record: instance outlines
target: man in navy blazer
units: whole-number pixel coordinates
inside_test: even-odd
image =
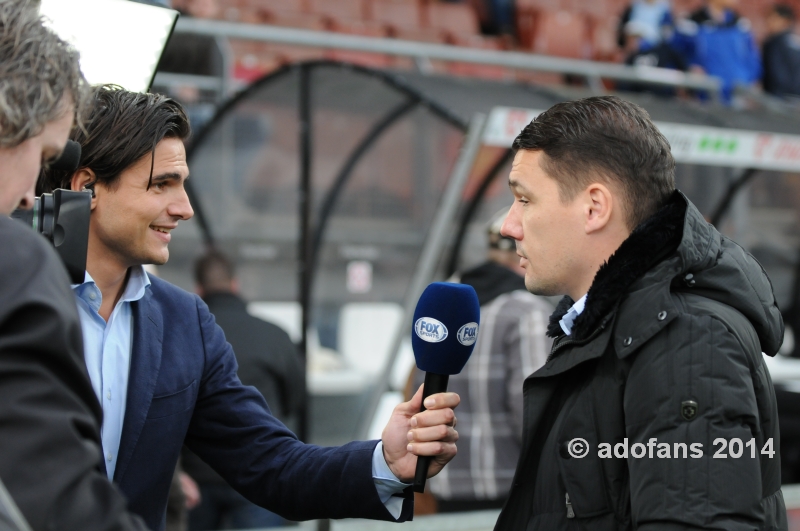
[[[292,520],[351,517],[403,521],[412,517],[413,501],[410,487],[418,454],[435,456],[428,475],[434,475],[456,454],[455,407],[460,399],[451,392],[426,398],[427,411],[420,414],[421,392],[396,408],[381,441],[354,442],[334,449],[303,444],[271,414],[265,400],[254,388],[241,385],[234,353],[202,299],[145,273],[142,264],[167,262],[170,231],[193,214],[183,184],[189,173],[183,143],[190,130],[181,104],[159,95],[134,93],[108,86],[95,89],[93,106],[84,130],[74,130],[72,137],[82,145],[80,168],[71,174],[49,171],[48,185],[93,190],[86,282],[73,287],[81,318],[87,369],[104,414],[101,435],[106,472],[128,498],[130,510],[142,516],[152,529],[164,529],[168,490],[178,456],[184,443],[251,501]]]

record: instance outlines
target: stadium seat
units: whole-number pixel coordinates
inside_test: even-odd
[[[617,33],[618,19],[615,17],[607,17],[603,18],[596,18],[591,21],[591,58],[596,61],[617,62],[622,62],[621,52],[617,43]]]
[[[419,5],[416,0],[373,0],[369,7],[370,19],[374,21],[385,25],[393,31],[410,30],[418,30],[422,26],[421,21],[422,13]]]
[[[337,20],[331,22],[329,27],[333,31],[355,35],[374,37],[388,37],[388,30],[384,25],[369,21],[347,21]]]
[[[334,22],[343,23],[355,21],[363,21],[366,17],[366,0],[308,0],[308,12],[318,16],[324,17]]]
[[[279,14],[268,16],[265,21],[266,23],[281,26],[318,31],[322,31],[328,29],[328,25],[323,18],[313,15],[302,14],[296,15],[285,15]]]
[[[250,7],[260,9],[269,12],[276,16],[283,15],[299,15],[305,13],[305,0],[246,0],[241,7]]]
[[[567,11],[540,11],[536,17],[533,44],[532,50],[536,53],[563,57],[584,59],[589,57],[591,47],[588,40],[589,30],[586,18]]]
[[[427,25],[431,28],[442,31],[451,39],[455,39],[460,36],[475,35],[480,34],[480,29],[477,14],[468,4],[432,3],[427,6]]]

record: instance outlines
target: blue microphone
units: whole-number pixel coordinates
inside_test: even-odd
[[[417,367],[426,372],[421,411],[425,411],[424,401],[428,396],[446,391],[450,374],[459,374],[470,357],[477,339],[480,314],[479,302],[475,291],[470,285],[442,282],[436,282],[427,286],[417,303],[413,320],[412,345]],[[424,492],[428,469],[433,457],[419,455],[414,480],[414,491]]]

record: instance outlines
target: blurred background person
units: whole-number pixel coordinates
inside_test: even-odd
[[[488,248],[486,262],[451,279],[469,285],[476,289],[481,309],[480,332],[469,363],[461,373],[450,377],[448,388],[462,397],[458,415],[459,436],[459,452],[447,468],[435,478],[429,480],[431,492],[435,498],[438,512],[457,512],[502,508],[509,491],[520,452],[523,426],[523,381],[544,364],[550,351],[552,339],[546,337],[547,322],[554,308],[547,299],[528,293],[524,283],[524,270],[520,265],[514,240],[500,235],[500,229],[510,209],[504,208],[493,216],[487,228]],[[424,382],[424,372],[414,369],[413,390]]]
[[[752,86],[761,79],[761,58],[752,33],[750,21],[742,17],[734,10],[738,0],[706,0],[703,6],[694,12],[688,19],[678,24],[673,46],[685,55],[687,63],[692,71],[716,76],[722,80],[722,95],[725,102],[730,103],[736,86]]]
[[[794,29],[796,18],[794,10],[788,4],[776,4],[770,8],[766,21],[768,30],[768,37],[764,40],[762,53],[763,61],[763,76],[762,83],[765,91],[778,97],[791,96],[800,96],[800,37],[795,33]]]
[[[632,22],[637,31],[638,44],[647,49],[651,49],[661,44],[670,32],[674,24],[670,3],[668,0],[636,0],[629,5],[622,14],[618,27],[618,45],[631,53],[627,44],[630,30],[626,30]],[[639,51],[638,47],[635,51]]]
[[[626,56],[624,61],[625,65],[666,68],[684,71],[688,68],[682,55],[675,50],[668,41],[662,40],[655,44],[645,38],[649,31],[643,23],[635,21],[630,21],[625,26],[623,32],[625,41],[623,50]],[[616,86],[617,90],[633,92],[650,92],[667,97],[674,96],[676,92],[674,88],[643,83],[627,82],[618,82]]]
[[[299,418],[305,403],[305,374],[295,346],[286,332],[276,325],[252,316],[247,312],[246,303],[238,294],[238,284],[233,263],[221,252],[212,249],[197,260],[195,266],[196,291],[203,298],[234,350],[239,367],[237,373],[243,384],[255,387],[265,398],[273,414],[293,431],[297,431]],[[283,526],[287,522],[279,516],[252,503],[228,485],[223,478],[191,451],[184,447],[182,463],[185,472],[199,486],[200,502],[189,514],[189,531],[208,531],[220,529],[247,529]]]

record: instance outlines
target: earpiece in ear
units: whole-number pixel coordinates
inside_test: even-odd
[[[96,180],[95,180],[84,185],[83,189],[86,190],[91,191],[93,199],[94,198],[96,197],[94,187],[96,183]]]

